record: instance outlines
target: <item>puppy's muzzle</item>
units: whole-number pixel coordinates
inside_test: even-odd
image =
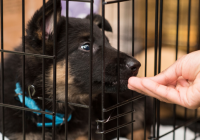
[[[134,76],[136,76],[141,65],[141,63],[135,59],[130,59],[132,58],[126,60],[126,67],[131,71]]]

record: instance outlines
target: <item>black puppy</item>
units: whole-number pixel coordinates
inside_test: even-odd
[[[66,34],[68,34],[69,41],[68,46],[69,53],[68,54],[69,61],[68,62],[68,98],[69,102],[78,103],[89,105],[89,56],[90,48],[93,47],[93,81],[92,85],[93,89],[92,102],[92,140],[101,140],[101,135],[95,133],[96,129],[96,124],[95,120],[101,119],[101,103],[102,79],[101,75],[102,59],[102,32],[100,29],[102,25],[102,17],[98,15],[94,15],[93,38],[93,46],[90,45],[90,21],[88,15],[85,19],[69,18],[69,29],[68,33],[65,32],[66,26],[66,19],[61,16],[61,6],[60,1],[57,1],[57,36],[55,36],[57,40],[56,45],[57,52],[56,57],[57,64],[56,83],[56,99],[63,103],[65,100],[65,73],[65,67],[67,63],[65,58],[66,42]],[[22,56],[12,54],[5,60],[4,75],[4,103],[18,106],[22,106]],[[42,101],[37,99],[37,97],[42,97],[42,58],[33,56],[25,56],[25,104],[28,108],[41,110],[42,106]],[[117,50],[112,47],[107,37],[105,39],[105,98],[104,103],[105,108],[117,104],[116,99],[117,85],[118,66],[117,65]],[[26,53],[42,54],[42,30],[43,21],[42,17],[43,7],[37,11],[29,22],[26,30],[25,43],[25,49]],[[68,105],[68,140],[74,140],[79,138],[80,136],[87,137],[88,129],[88,109]],[[120,91],[119,100],[120,102],[128,99],[132,97],[132,94],[127,89],[127,81],[130,76],[136,76],[139,68],[140,64],[137,60],[121,52],[120,53]],[[12,140],[22,140],[22,111],[20,110],[9,108],[5,108],[5,118],[4,122],[5,126],[5,136]],[[42,131],[41,114],[34,112],[26,112],[25,124],[26,140],[42,140]],[[54,33],[53,10],[53,3],[51,0],[45,4],[45,14],[46,18],[45,25],[45,37],[46,55],[49,55],[53,56],[53,39]],[[53,97],[53,59],[45,58],[45,98],[52,99]],[[66,104],[57,102],[56,109],[58,120],[56,120],[56,139],[61,140],[65,139],[64,129],[65,129],[63,118],[65,105]],[[133,105],[137,112],[133,118],[137,121],[134,125],[134,130],[142,129],[144,118],[143,107],[142,102],[138,101]],[[46,140],[51,139],[52,133],[51,118],[46,114],[45,131]],[[120,129],[120,137],[127,137],[131,132],[130,126]],[[52,111],[52,100],[45,100],[45,107],[46,111]],[[119,108],[119,114],[131,110],[131,105],[129,104]],[[28,86],[33,85],[35,89],[35,94],[32,99],[29,98],[29,94]],[[126,116],[119,119],[119,124],[123,124],[131,121],[131,116]],[[114,120],[105,125],[105,130],[116,127],[116,120]],[[116,137],[116,131],[113,131],[105,135],[106,139],[109,140]],[[105,30],[112,31],[110,24],[106,20],[105,25]],[[109,112],[105,113],[105,119],[112,113],[112,116],[116,115],[116,109],[113,113]],[[22,46],[19,46],[15,51],[21,51]],[[34,107],[33,107],[29,104],[34,104]]]

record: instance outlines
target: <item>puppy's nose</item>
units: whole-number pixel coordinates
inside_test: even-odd
[[[138,72],[139,67],[140,69],[141,63],[135,59],[128,59],[126,62],[126,66],[132,71],[134,72]]]

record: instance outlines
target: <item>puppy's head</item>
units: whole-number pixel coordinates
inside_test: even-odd
[[[90,84],[89,80],[90,70],[90,52],[93,47],[93,58],[92,62],[93,67],[92,72],[92,85],[93,93],[101,93],[102,89],[102,79],[104,79],[105,91],[105,92],[112,93],[116,92],[118,88],[117,79],[119,75],[119,81],[120,91],[123,91],[127,89],[127,81],[130,76],[136,76],[139,68],[140,64],[136,59],[124,53],[119,52],[119,59],[117,54],[117,50],[113,48],[109,42],[108,38],[105,35],[105,41],[104,56],[102,55],[103,43],[103,37],[101,29],[102,27],[102,16],[94,14],[93,37],[93,44],[91,44],[90,35],[90,18],[89,14],[85,19],[73,18],[69,18],[68,28],[68,32],[66,32],[66,18],[61,16],[61,6],[60,1],[57,1],[57,36],[55,36],[57,40],[56,44],[57,54],[57,99],[64,100],[65,82],[65,78],[66,70],[65,72],[66,60],[66,48],[68,47],[68,77],[69,100],[76,100],[76,98],[81,98],[88,97],[89,90]],[[26,51],[29,52],[42,53],[42,34],[44,34],[42,31],[42,27],[43,20],[42,16],[43,8],[42,8],[36,12],[31,20],[28,25],[27,32],[26,41],[29,47]],[[54,32],[53,7],[53,2],[50,0],[45,6],[45,34],[46,54],[51,55],[53,54],[53,42]],[[47,77],[47,82],[51,83],[53,79],[53,66],[52,61],[47,61],[46,67],[48,72]],[[105,19],[105,31],[113,31],[108,21]],[[104,78],[102,76],[102,66],[104,69]],[[68,44],[66,44],[66,35],[68,35]],[[52,94],[52,90],[47,90],[48,94]],[[104,60],[104,67],[102,64],[102,60]],[[125,45],[120,47],[126,47]]]

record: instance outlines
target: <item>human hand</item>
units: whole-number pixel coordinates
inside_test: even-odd
[[[128,88],[132,90],[134,90],[140,93],[151,96],[165,102],[177,104],[183,106],[187,108],[194,109],[200,107],[200,51],[196,51],[182,57],[179,59],[172,65],[167,69],[159,74],[153,77],[146,77],[142,78],[134,77],[129,78],[128,84]]]

